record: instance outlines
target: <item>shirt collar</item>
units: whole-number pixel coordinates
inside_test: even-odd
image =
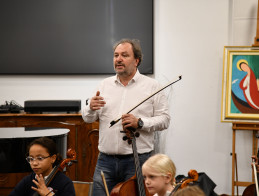
[[[54,169],[54,167],[51,172],[50,171],[49,175],[43,177],[45,181],[46,181],[46,180],[50,174],[51,174]],[[36,178],[36,173],[35,175],[35,180]]]
[[[140,75],[138,68],[135,74],[131,80],[130,80],[128,84],[133,83],[131,82],[136,82],[140,76]],[[116,83],[120,83],[121,84],[120,80],[117,74],[116,75],[114,79],[115,84]]]

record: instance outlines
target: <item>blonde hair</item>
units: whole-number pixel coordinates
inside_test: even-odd
[[[182,189],[176,191],[174,195],[175,196],[205,196],[205,193],[196,185],[194,186],[188,186]]]
[[[171,159],[166,155],[164,154],[156,154],[152,156],[143,164],[142,168],[152,168],[163,175],[167,175],[169,172],[172,176],[171,184],[174,184],[175,175],[176,173],[176,169],[175,165]]]

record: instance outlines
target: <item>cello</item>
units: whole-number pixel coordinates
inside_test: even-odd
[[[141,169],[136,145],[136,137],[139,137],[139,132],[136,132],[136,129],[131,128],[126,131],[121,131],[126,133],[126,136],[123,137],[123,140],[127,140],[128,144],[132,144],[133,153],[135,165],[135,171],[136,169],[135,175],[126,181],[118,184],[113,188],[110,194],[110,196],[151,196],[145,186],[144,181],[144,180]]]
[[[62,172],[66,166],[71,166],[73,162],[76,162],[76,152],[74,150],[70,149],[68,149],[67,154],[67,158],[62,160],[62,161],[59,165],[55,166],[53,170],[45,181],[46,186],[48,186],[58,171],[61,171]]]
[[[67,154],[67,158],[62,160],[61,163],[55,166],[49,175],[45,180],[46,187],[47,186],[51,183],[51,182],[59,170],[60,171],[62,172],[66,166],[70,166],[74,163],[72,162],[76,162],[76,152],[70,148],[69,150],[68,148]],[[34,196],[38,196],[40,195],[36,192],[32,195]]]

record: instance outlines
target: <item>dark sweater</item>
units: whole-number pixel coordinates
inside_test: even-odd
[[[75,196],[75,192],[74,188],[73,183],[70,178],[69,178],[64,174],[61,172],[57,172],[57,173],[52,180],[48,186],[49,187],[53,188],[52,189],[58,191],[54,194],[57,196]],[[31,186],[37,187],[36,186],[32,181],[34,178],[35,180],[35,173],[33,173],[25,177],[18,183],[9,196],[32,196],[35,192],[35,191],[31,189]]]

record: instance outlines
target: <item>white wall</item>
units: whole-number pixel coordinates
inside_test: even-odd
[[[177,165],[177,173],[186,175],[190,169],[195,169],[199,172],[205,172],[217,185],[215,190],[218,194],[231,193],[231,158],[230,154],[232,149],[232,131],[230,123],[221,123],[221,100],[223,57],[223,48],[227,45],[252,45],[256,30],[257,0],[169,0],[154,0],[155,4],[155,35],[155,74],[152,76],[164,84],[180,75],[184,76],[182,80],[166,91],[169,99],[172,122],[169,129],[161,134],[160,147],[161,152],[168,154]],[[105,76],[0,76],[0,105],[6,100],[14,100],[23,105],[24,100],[35,99],[81,99],[83,103],[87,97],[91,96],[96,86]],[[237,146],[239,173],[239,180],[246,181],[251,179],[250,155],[251,151],[251,136],[246,133],[237,133]]]
[[[228,34],[229,2],[225,0],[209,1],[201,0],[191,1],[172,1],[168,0],[157,3],[155,22],[156,48],[156,75],[167,75],[169,78],[175,75],[182,74],[184,79],[173,87],[173,95],[171,101],[172,124],[166,135],[165,153],[169,155],[176,164],[177,170],[177,174],[182,174],[186,175],[190,169],[195,169],[199,172],[205,172],[217,185],[215,191],[218,193],[231,193],[231,131],[230,124],[223,124],[220,122],[221,102],[221,89],[223,53],[223,49],[224,45],[228,45]]]

